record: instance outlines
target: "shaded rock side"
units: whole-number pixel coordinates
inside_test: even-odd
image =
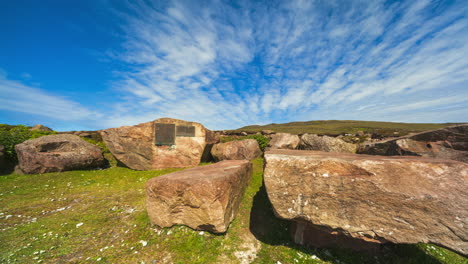
[[[216,233],[224,233],[237,213],[242,197],[252,175],[252,163],[246,160],[228,160],[210,165],[202,166],[164,175],[162,176],[150,179],[146,184],[146,201],[147,209],[151,223],[163,227],[169,227],[178,224],[185,225],[197,230],[204,230]]]
[[[215,144],[212,149],[211,153],[215,161],[228,160],[251,160],[260,157],[262,153],[257,141],[253,139],[247,139],[243,140],[237,141],[232,141],[224,143]]]
[[[55,172],[74,170],[91,169],[103,167],[106,163],[100,148],[83,140],[79,137],[74,135],[60,134],[62,135],[49,135],[29,140],[15,146],[18,157],[18,166],[21,171],[28,174]]]
[[[299,136],[287,133],[278,133],[271,135],[271,139],[269,143],[270,150],[271,149],[297,149],[298,146],[300,142],[300,140]]]
[[[100,131],[104,142],[115,157],[119,161],[129,168],[137,170],[150,170],[166,168],[176,168],[197,166],[202,158],[207,141],[211,143],[219,140],[215,134],[211,133],[202,125],[198,123],[168,118],[162,118],[153,121],[140,124],[133,126],[124,126],[116,128],[111,128]],[[157,123],[168,124],[173,124],[177,126],[194,126],[194,136],[176,136],[173,145],[156,145],[156,130],[155,128]]]
[[[265,153],[265,164],[264,180],[268,196],[278,217],[319,226],[350,237],[377,243],[416,243],[420,242],[437,244],[466,255],[468,251],[468,209],[466,205],[468,200],[468,165],[462,162],[416,157],[390,157],[309,151],[274,150]],[[301,233],[295,235],[295,241],[301,241]]]
[[[428,131],[404,137],[361,145],[359,146],[358,153],[362,154],[379,155],[394,156],[398,155],[411,156],[419,156],[443,159],[448,159],[460,161],[468,163],[468,125],[460,125],[437,130]]]
[[[345,141],[338,138],[331,137],[327,136],[320,136],[313,134],[305,134],[301,136],[301,140],[299,145],[299,149],[306,150],[311,150],[329,152],[337,152],[356,153],[357,145],[345,142]]]

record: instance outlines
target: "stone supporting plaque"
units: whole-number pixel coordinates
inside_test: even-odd
[[[174,145],[175,143],[175,132],[176,128],[175,124],[156,123],[155,126],[155,144],[158,145]]]
[[[176,136],[185,137],[194,137],[195,135],[195,127],[193,126],[177,126],[176,129]]]

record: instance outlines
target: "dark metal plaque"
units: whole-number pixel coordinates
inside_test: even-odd
[[[176,136],[185,137],[194,137],[195,135],[195,127],[193,126],[177,126],[176,129]]]
[[[155,132],[155,144],[158,145],[174,145],[175,143],[175,124],[170,124],[156,123]]]

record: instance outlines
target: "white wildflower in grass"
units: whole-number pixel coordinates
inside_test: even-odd
[[[76,223],[76,228],[78,228],[84,224],[82,223],[78,223],[77,225]]]
[[[141,240],[138,242],[141,243],[143,247],[146,247],[147,245],[147,241]]]
[[[202,232],[199,232],[199,235],[204,235],[204,231],[200,231]]]

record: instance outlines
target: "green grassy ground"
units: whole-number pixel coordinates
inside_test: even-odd
[[[174,171],[176,169],[140,172],[118,167],[104,170],[88,171],[77,171],[36,175],[0,175],[0,263],[169,263],[358,263],[468,263],[467,259],[447,250],[431,245],[402,245],[391,247],[382,255],[376,257],[342,250],[314,250],[302,248],[292,244],[289,238],[289,224],[274,217],[262,183],[263,159],[256,159],[254,163],[254,175],[244,197],[238,214],[225,235],[217,235],[196,231],[180,226],[169,228],[159,228],[150,225],[145,208],[144,184],[150,178]]]
[[[297,134],[307,133],[318,134],[336,135],[344,133],[349,133],[353,134],[359,131],[363,131],[371,133],[376,132],[386,136],[393,136],[395,131],[401,135],[405,135],[409,133],[418,132],[442,128],[452,125],[457,125],[454,123],[434,124],[422,123],[404,123],[384,122],[362,121],[336,120],[325,120],[323,121],[291,122],[291,123],[263,125],[263,126],[256,125],[248,126],[233,130],[239,132],[243,131],[256,132],[263,130],[272,130],[278,132]]]

